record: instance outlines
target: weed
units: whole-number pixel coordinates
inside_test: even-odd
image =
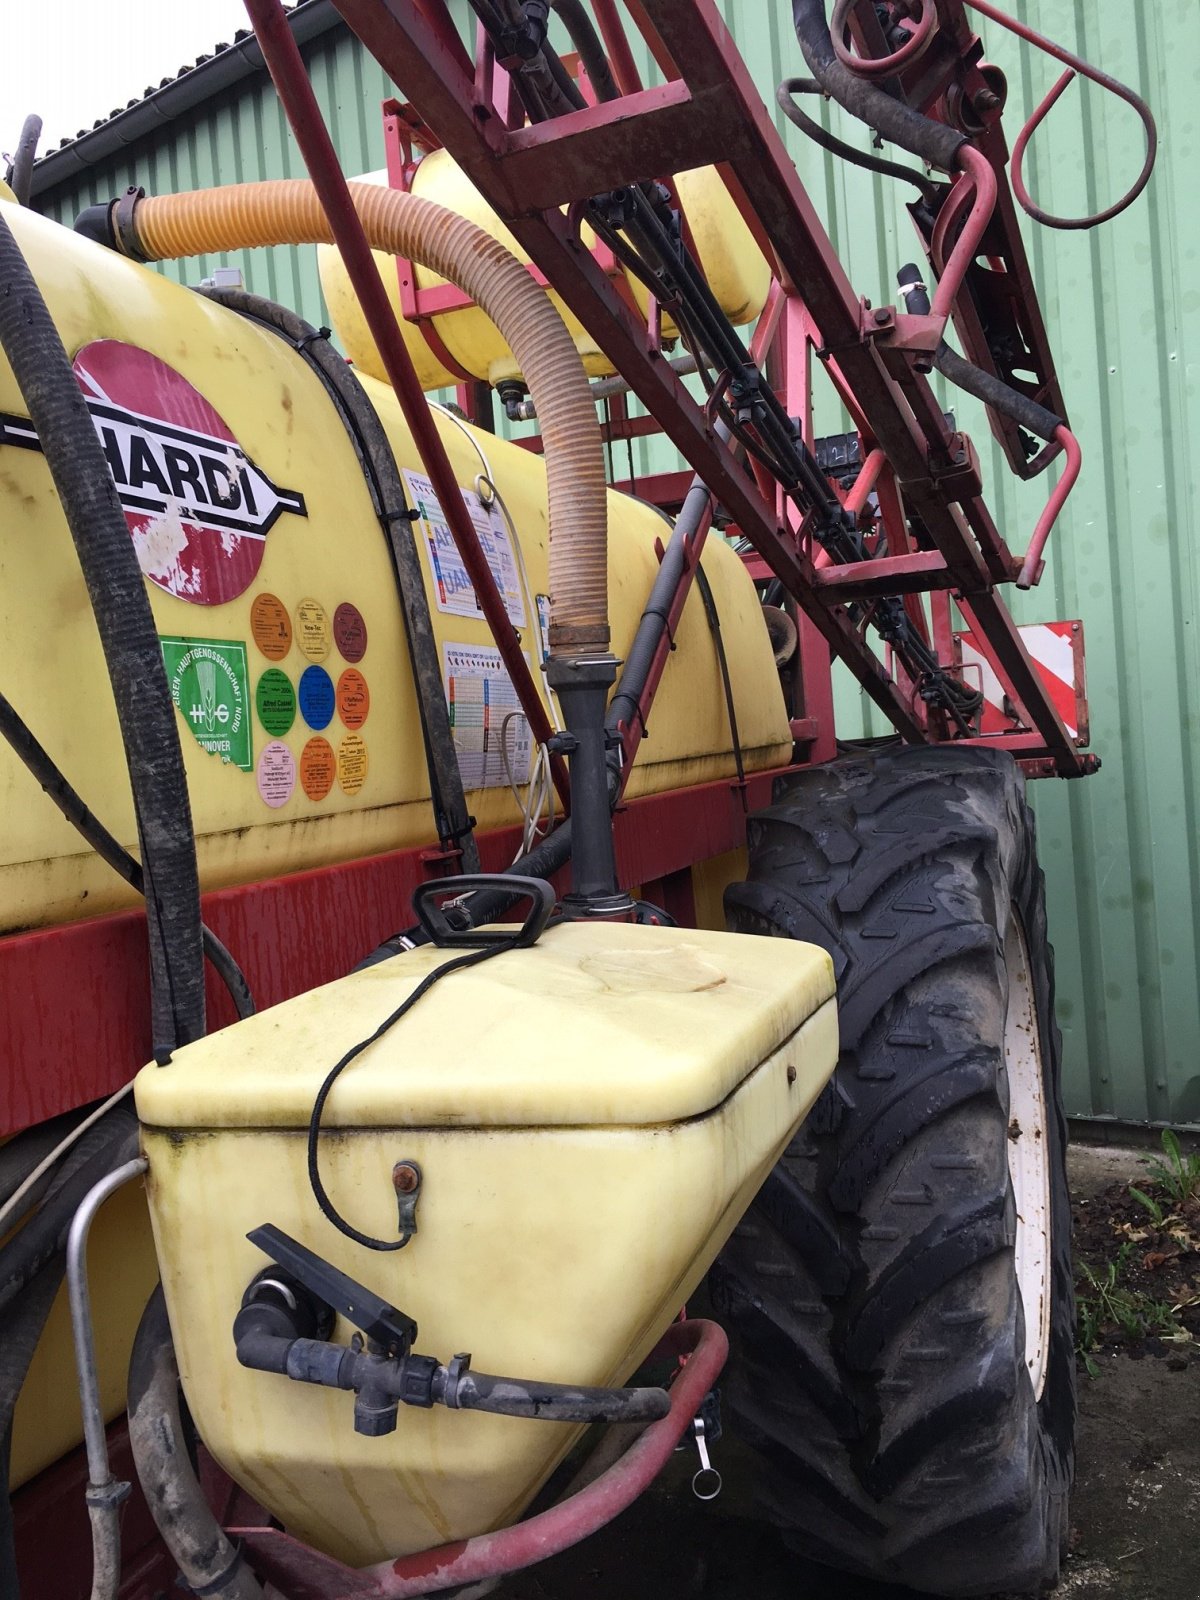
[[[1190,1336],[1177,1320],[1179,1308],[1122,1283],[1122,1273],[1135,1248],[1131,1242],[1120,1247],[1116,1259],[1097,1269],[1085,1262],[1080,1264],[1081,1278],[1078,1296],[1077,1349],[1091,1378],[1100,1374],[1091,1353],[1100,1347],[1108,1330],[1115,1330],[1130,1344],[1152,1336],[1171,1342],[1190,1342]]]
[[[1129,1193],[1149,1214],[1156,1228],[1161,1229],[1167,1217],[1166,1208],[1158,1201],[1134,1185],[1129,1184]]]
[[[1155,1161],[1149,1165],[1150,1178],[1166,1191],[1175,1206],[1184,1206],[1200,1193],[1200,1152],[1185,1157],[1182,1153],[1178,1137],[1171,1129],[1163,1129],[1161,1139],[1166,1162]],[[1133,1191],[1144,1204],[1144,1197]]]

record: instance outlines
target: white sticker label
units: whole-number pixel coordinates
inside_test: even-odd
[[[532,735],[510,679],[496,648],[446,643],[443,647],[444,681],[455,748],[465,789],[508,787],[510,773],[515,784],[524,785],[530,780],[533,751]]]
[[[434,578],[436,602],[441,612],[482,620],[483,613],[430,480],[420,473],[404,472],[412,504],[420,515],[420,533]],[[519,570],[508,529],[498,507],[486,508],[475,491],[463,489],[462,494],[511,622],[516,627],[525,627],[526,619]]]

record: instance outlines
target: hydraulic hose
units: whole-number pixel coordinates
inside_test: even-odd
[[[43,1268],[62,1254],[75,1210],[88,1191],[112,1169],[137,1155],[139,1125],[127,1102],[121,1102],[84,1134],[63,1160],[37,1212],[0,1249],[0,1314],[21,1296]]]
[[[550,654],[583,657],[605,651],[609,642],[607,603],[607,512],[603,449],[588,379],[570,334],[543,290],[509,251],[477,225],[420,197],[372,185],[350,184],[351,196],[372,248],[406,256],[456,284],[488,314],[509,345],[543,422],[550,522],[549,585],[551,595]],[[263,246],[334,242],[331,230],[312,184],[303,180],[281,180],[135,200],[128,225],[117,230],[116,247],[149,261]]]
[[[36,114],[31,114],[25,118],[12,163],[8,172],[8,182],[19,203],[24,206],[30,205],[32,172],[38,142],[43,128],[42,118]]]
[[[938,192],[939,184],[924,173],[897,163],[869,155],[840,140],[804,111],[793,98],[796,93],[823,94],[822,85],[813,79],[794,77],[782,81],[777,87],[776,102],[786,117],[816,144],[830,153],[862,169],[910,183],[917,187],[926,199],[932,199]]]
[[[619,98],[620,92],[614,79],[604,47],[591,18],[580,0],[550,0],[552,8],[559,16],[569,35],[599,100],[604,103]]]
[[[968,142],[965,134],[922,115],[868,80],[848,69],[836,56],[823,0],[793,0],[793,23],[807,65],[824,92],[887,139],[945,172],[957,170],[959,149]]]
[[[89,412],[52,318],[8,223],[0,217],[0,341],[36,432],[83,570],[111,682],[133,791],[144,873],[151,966],[153,1043],[156,1059],[166,1061],[174,1048],[202,1036],[205,1030],[204,981],[199,882],[186,777],[176,721],[154,620],[124,512]]]
[[[150,1298],[135,1337],[128,1376],[128,1422],[130,1442],[140,1485],[157,1528],[191,1592],[216,1600],[263,1600],[263,1592],[238,1550],[223,1533],[205,1499],[193,1466],[180,1414],[178,1369],[161,1285]]]
[[[1044,440],[1054,441],[1058,429],[1066,425],[1062,418],[1006,383],[1001,378],[972,364],[942,340],[934,356],[935,368],[951,382]],[[897,272],[897,282],[910,315],[927,315],[930,310],[930,298],[919,267],[914,263],[908,263]]]
[[[4,695],[0,693],[0,733],[66,819],[72,824],[93,850],[139,894],[145,895],[145,879],[141,865],[94,815]],[[243,972],[229,950],[207,926],[202,924],[201,931],[204,953],[228,991],[240,1021],[256,1012],[253,997]]]

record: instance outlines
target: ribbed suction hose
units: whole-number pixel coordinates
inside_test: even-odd
[[[371,248],[409,258],[458,286],[491,318],[512,350],[541,420],[548,483],[549,523],[550,644],[552,656],[571,657],[605,652],[609,641],[607,598],[607,503],[602,442],[586,371],[562,318],[525,267],[495,238],[457,213],[408,193],[352,182],[350,190]],[[118,244],[150,261],[266,246],[335,242],[312,184],[305,180],[282,180],[138,199],[125,229],[118,224]]]

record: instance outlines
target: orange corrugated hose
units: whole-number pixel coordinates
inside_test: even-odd
[[[536,406],[542,428],[548,484],[550,543],[551,648],[554,654],[571,656],[605,652],[609,641],[607,605],[607,505],[602,441],[586,371],[561,317],[527,270],[501,243],[472,222],[441,206],[404,192],[352,182],[350,191],[372,248],[406,256],[460,287],[492,319],[513,353]],[[307,180],[279,180],[139,199],[133,213],[133,234],[144,258],[157,260],[257,247],[335,242],[313,186]]]

